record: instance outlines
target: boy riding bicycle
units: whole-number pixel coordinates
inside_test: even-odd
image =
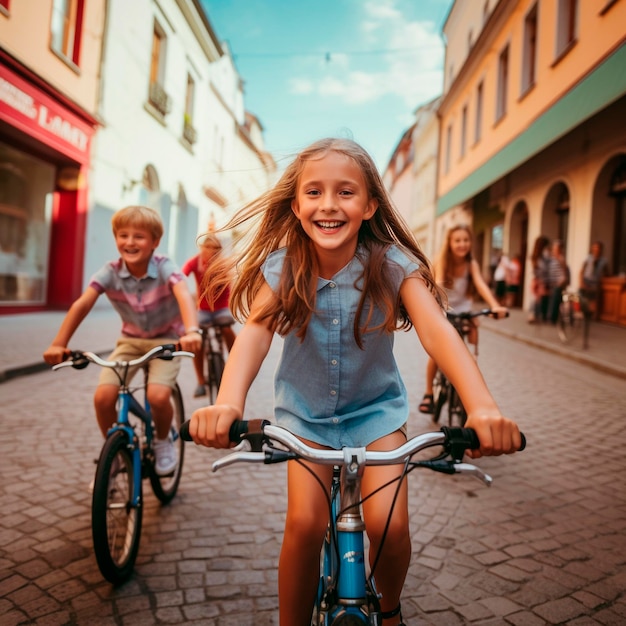
[[[67,346],[75,331],[102,294],[106,295],[122,320],[122,335],[108,360],[130,360],[141,356],[150,348],[160,344],[180,342],[182,349],[194,352],[200,349],[201,341],[197,320],[196,308],[183,275],[169,258],[154,253],[163,234],[163,224],[157,212],[144,206],[129,206],[116,212],[112,219],[112,228],[120,258],[105,265],[93,276],[83,294],[72,304],[56,336],[43,355],[44,360],[52,365],[62,362],[69,354]],[[150,360],[147,394],[155,423],[156,437],[154,446],[156,472],[160,475],[167,475],[175,469],[177,462],[176,452],[169,435],[172,417],[171,392],[180,368],[180,361]],[[97,419],[103,437],[115,422],[119,380],[111,369],[103,369],[94,398]]]

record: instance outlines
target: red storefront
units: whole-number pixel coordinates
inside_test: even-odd
[[[97,124],[95,119],[48,85],[37,76],[0,51],[0,315],[39,310],[65,308],[80,294],[82,287],[87,209],[87,185],[89,169],[91,140]]]

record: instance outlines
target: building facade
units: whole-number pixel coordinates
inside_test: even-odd
[[[76,3],[75,10],[68,12],[66,3],[34,0],[1,0],[0,5],[0,313],[33,310],[61,305],[69,301],[82,288],[82,263],[85,251],[85,234],[89,201],[87,191],[91,165],[91,148],[94,135],[99,127],[97,94],[105,19],[105,0]]]
[[[479,258],[486,269],[494,247],[501,244],[508,256],[519,254],[525,261],[524,304],[530,299],[530,254],[534,240],[540,235],[564,241],[574,289],[578,287],[579,273],[592,241],[602,240],[613,277],[605,280],[601,319],[626,325],[626,112],[626,2],[622,0],[488,0],[484,2],[454,2],[443,28],[446,44],[444,88],[440,108],[439,168],[436,219],[438,236],[454,221],[471,221],[475,232]]]
[[[385,184],[395,205],[406,220],[425,254],[432,260],[436,254],[434,231],[434,217],[436,208],[437,164],[439,133],[439,123],[437,112],[440,98],[436,98],[415,110],[415,122],[403,135],[393,152],[383,177]]]
[[[199,0],[21,0],[0,0],[0,313],[66,308],[79,295],[93,273],[105,262],[117,256],[110,225],[113,212],[126,205],[143,204],[158,210],[166,227],[159,249],[180,264],[197,252],[197,235],[223,223],[234,210],[266,189],[275,174],[274,160],[264,151],[261,123],[244,106],[243,84],[226,46],[221,45]]]

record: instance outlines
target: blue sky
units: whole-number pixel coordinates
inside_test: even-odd
[[[266,147],[277,161],[280,169],[298,150],[324,136],[348,136],[360,143],[369,151],[382,171],[402,134],[412,123],[414,109],[442,93],[444,49],[441,29],[453,0],[201,0],[219,39],[228,43],[237,68],[245,83],[245,105],[263,124]]]

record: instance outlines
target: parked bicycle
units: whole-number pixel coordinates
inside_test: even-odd
[[[464,426],[467,419],[467,413],[456,390],[442,371],[438,369],[433,382],[433,421],[438,424],[447,401],[448,405],[448,426]],[[447,317],[465,342],[473,327],[472,319],[482,316],[492,316],[497,318],[497,314],[490,309],[482,309],[482,310],[459,313],[447,311]]]
[[[153,447],[155,432],[150,406],[145,395],[148,375],[148,363],[152,358],[170,359],[182,356],[193,357],[193,353],[177,350],[174,344],[155,346],[141,357],[128,361],[108,361],[91,352],[72,351],[68,360],[53,366],[53,371],[67,366],[83,370],[90,362],[115,370],[120,383],[117,408],[117,421],[108,432],[98,460],[92,496],[92,536],[97,563],[102,574],[110,583],[118,584],[128,579],[133,570],[139,547],[143,513],[142,478],[149,478],[155,496],[165,505],[176,495],[181,476],[184,457],[184,448],[179,432],[184,420],[184,407],[178,384],[172,389],[171,400],[174,412],[171,429],[171,436],[178,454],[178,463],[172,473],[161,477],[156,473]],[[144,380],[133,387],[129,386],[129,372],[141,366]]]
[[[218,324],[212,324],[208,325],[201,325],[203,340],[203,348],[206,359],[205,383],[208,393],[209,405],[215,402],[221,381],[225,365],[225,344],[222,331],[222,326]]]
[[[270,464],[293,460],[300,462],[305,461],[334,466],[333,477],[328,497],[329,523],[320,558],[320,577],[313,622],[314,626],[380,626],[382,621],[379,595],[376,590],[375,577],[378,554],[372,561],[371,572],[366,573],[365,542],[364,535],[365,527],[361,511],[361,477],[366,465],[380,465],[401,464],[405,467],[397,481],[399,486],[409,472],[417,468],[425,468],[448,474],[461,473],[475,476],[488,486],[493,480],[477,466],[462,461],[465,450],[478,448],[480,444],[473,429],[450,428],[444,427],[440,431],[421,434],[409,440],[397,449],[388,451],[369,451],[364,448],[345,448],[341,450],[322,450],[309,447],[288,431],[265,420],[233,422],[229,435],[231,441],[240,443],[233,451],[213,463],[213,472],[235,463],[259,463]],[[413,460],[414,455],[423,450],[435,446],[442,446],[441,453],[427,460]],[[180,428],[183,440],[190,441],[188,421]],[[523,436],[521,450],[527,444]]]
[[[582,335],[582,340],[583,350],[588,348],[589,331],[592,313],[589,300],[582,294],[567,290],[562,293],[562,300],[559,307],[557,322],[557,332],[560,339],[563,343],[569,344],[573,342],[578,336]]]

